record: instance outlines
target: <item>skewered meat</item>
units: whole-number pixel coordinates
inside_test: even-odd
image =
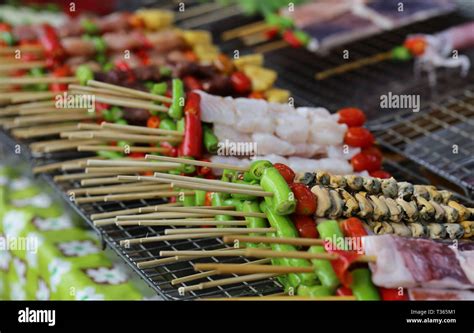
[[[473,236],[474,236],[474,221],[464,221],[460,222],[460,224],[463,228],[464,229],[464,233],[463,237],[465,238],[469,238]]]
[[[427,227],[429,233],[429,237],[432,239],[443,239],[445,238],[447,234],[446,229],[442,224],[436,223],[429,223],[428,222]]]
[[[318,203],[315,215],[318,217],[322,217],[326,216],[331,209],[331,200],[329,192],[326,188],[318,185],[317,185],[312,188],[311,189],[312,193],[314,193],[317,198]]]
[[[356,215],[359,211],[359,206],[358,202],[350,193],[343,189],[337,189],[338,192],[341,196],[344,202],[343,215],[346,217],[351,217]]]
[[[457,222],[459,218],[459,214],[457,210],[454,208],[450,206],[445,205],[441,205],[445,213],[445,218],[447,223],[455,223]]]
[[[348,175],[350,176],[346,176],[347,184],[350,190],[357,191],[358,191],[362,190],[364,182],[364,180],[362,177],[355,175]]]
[[[402,211],[395,200],[391,198],[381,197],[380,196],[380,200],[385,202],[389,210],[389,220],[393,222],[399,222],[401,221],[401,217]]]
[[[382,200],[376,196],[374,195],[369,196],[369,197],[373,207],[373,213],[372,218],[376,221],[383,221],[387,219],[390,213],[388,208],[384,200]]]
[[[446,232],[450,239],[458,239],[462,238],[464,234],[464,230],[462,226],[459,224],[454,224],[451,223],[447,224],[443,224],[446,230]]]
[[[379,194],[381,191],[381,182],[379,179],[370,177],[364,177],[363,180],[363,186],[366,191],[371,194]]]
[[[424,239],[403,238],[391,235],[384,235],[380,236],[367,236],[362,239],[366,255],[376,256],[376,262],[369,264],[372,274],[372,281],[378,286],[389,288],[396,288],[400,287],[409,288],[416,287],[470,289],[474,287],[474,273],[472,267],[474,267],[474,251],[460,251],[445,244]]]
[[[398,197],[405,200],[410,200],[413,196],[414,191],[414,187],[411,183],[405,182],[399,182],[398,185]]]
[[[402,219],[407,221],[408,222],[414,222],[418,221],[419,217],[419,214],[418,209],[415,202],[413,201],[405,201],[404,199],[398,198],[397,197],[396,201],[402,209],[403,213]]]
[[[428,230],[426,226],[421,223],[416,222],[414,223],[409,223],[408,226],[411,230],[412,236],[415,237],[427,237],[428,235]]]
[[[359,216],[362,218],[369,218],[374,215],[373,214],[374,209],[371,203],[367,198],[365,192],[359,192],[355,194],[355,197],[359,204]]]
[[[335,190],[329,190],[330,197],[331,203],[331,209],[329,213],[329,217],[332,218],[337,218],[341,216],[344,210],[344,202],[339,195]]]
[[[395,179],[392,177],[393,178],[386,179],[382,179],[381,183],[381,187],[383,195],[387,197],[396,197],[398,193],[398,185]]]

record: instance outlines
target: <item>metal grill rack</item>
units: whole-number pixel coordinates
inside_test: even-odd
[[[455,93],[438,101],[434,101],[415,114],[412,110],[395,111],[396,113],[389,115],[371,123],[371,127],[380,143],[390,149],[404,155],[435,173],[445,178],[462,188],[466,195],[472,198],[474,194],[474,149],[473,145],[474,121],[474,85],[460,89]]]

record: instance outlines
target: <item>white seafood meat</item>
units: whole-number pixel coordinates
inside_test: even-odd
[[[253,141],[257,144],[257,151],[258,155],[274,154],[285,155],[294,155],[295,149],[293,145],[271,134],[258,133],[254,133],[252,136]]]
[[[234,100],[236,115],[236,119],[235,128],[239,131],[246,133],[254,133],[258,132],[263,133],[273,133],[274,127],[274,119],[272,114],[267,109],[267,104],[265,101],[245,98],[238,98]]]

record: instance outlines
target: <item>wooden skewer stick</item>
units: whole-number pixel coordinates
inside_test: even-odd
[[[201,257],[179,256],[174,256],[176,257],[172,257],[157,259],[150,260],[139,262],[136,267],[143,269],[155,267],[164,264],[174,263],[182,261],[187,261],[195,259],[204,258],[202,257]],[[219,249],[216,249],[216,251],[225,251],[232,250],[232,248],[223,248]]]
[[[221,209],[213,209],[210,207],[200,208],[202,207],[169,207],[157,206],[156,209],[157,212],[169,212],[192,213],[209,214],[213,216],[218,215],[226,215],[240,217],[266,217],[265,213],[255,212],[246,212],[229,210]],[[151,219],[155,219],[155,212],[150,214],[142,215],[135,215],[117,216],[117,221],[124,220],[132,220]]]
[[[95,99],[96,101],[118,106],[136,108],[142,109],[151,110],[162,112],[167,112],[168,108],[164,106],[148,102],[144,102],[143,100],[128,98],[118,98],[115,96],[102,95],[96,94]]]
[[[103,128],[115,130],[135,133],[139,133],[153,135],[170,135],[183,136],[185,135],[181,132],[173,130],[168,130],[151,128],[139,126],[110,123],[103,122],[100,126]]]
[[[136,152],[147,153],[165,153],[169,151],[169,148],[159,147],[144,147],[136,146],[122,147],[118,146],[96,145],[82,145],[77,147],[78,152],[87,152],[110,151],[122,152],[126,151],[132,153]]]
[[[115,184],[122,183],[122,181],[118,180],[116,176],[116,173],[112,174],[115,176],[111,177],[100,177],[93,179],[85,179],[81,180],[81,186],[103,185],[111,184]],[[130,181],[131,184],[134,181]]]
[[[170,187],[166,185],[149,185],[151,184],[136,182],[138,183],[128,183],[116,185],[93,187],[76,188],[68,190],[67,194],[81,195],[86,194],[84,195],[100,194],[117,193],[121,193],[121,191],[125,191],[132,190],[140,188],[157,188],[161,189]]]
[[[84,141],[74,141],[59,143],[52,145],[40,145],[34,146],[32,145],[37,144],[39,143],[35,143],[30,145],[30,149],[35,153],[48,153],[74,149],[79,145],[83,143],[90,144],[96,144],[100,143],[99,141],[91,140],[88,140]]]
[[[87,166],[96,167],[146,167],[167,166],[176,168],[180,166],[180,163],[162,162],[150,162],[144,161],[122,160],[97,160],[91,159],[87,161]]]
[[[257,53],[265,53],[288,47],[289,45],[286,41],[282,40],[279,40],[265,44],[264,45],[255,47],[254,50]]]
[[[193,182],[180,181],[169,179],[157,177],[137,176],[118,176],[118,179],[122,180],[150,181],[162,183],[168,183],[178,187],[183,188],[199,190],[204,190],[210,192],[216,192],[236,194],[243,194],[255,196],[266,197],[270,197],[274,195],[270,192],[240,189],[230,186],[226,186],[227,182],[222,182],[222,186],[205,185]]]
[[[167,213],[163,213],[157,214],[156,218],[159,219],[159,218],[164,219],[173,219],[196,218],[208,218],[212,216],[211,214],[199,213],[179,213],[165,212]],[[94,220],[94,225],[100,226],[109,225],[118,225],[115,223],[123,221],[118,221],[115,216],[111,218],[106,218],[98,219]],[[133,221],[122,220],[125,222],[131,222]]]
[[[144,171],[151,171],[162,170],[160,171],[172,170],[176,169],[176,166],[167,164],[163,165],[159,165],[154,166],[136,167],[90,167],[85,169],[85,173],[108,173],[114,170],[118,173],[129,174],[131,170],[132,171],[136,173]]]
[[[55,135],[65,131],[73,130],[77,126],[74,124],[59,124],[55,127],[37,128],[35,125],[34,127],[14,129],[11,134],[17,138],[27,139],[30,138],[46,137],[45,136]]]
[[[204,298],[200,300],[213,301],[349,301],[356,300],[356,296],[320,296],[316,297],[302,296],[285,296],[253,296],[243,297],[221,298]]]
[[[272,244],[288,244],[296,246],[303,246],[324,245],[324,239],[296,238],[272,237],[258,236],[232,235],[230,236],[224,236],[223,240],[225,244],[226,243],[232,243],[236,241],[243,242],[255,243]]]
[[[245,36],[251,34],[263,31],[268,30],[270,26],[264,21],[260,21],[254,23],[238,27],[238,28],[233,29],[223,32],[221,37],[223,41],[227,41],[233,39]]]
[[[166,162],[173,162],[192,165],[212,168],[216,168],[232,170],[244,172],[249,170],[249,167],[244,167],[221,163],[216,163],[203,161],[193,160],[182,158],[178,158],[162,156],[150,155],[145,156],[146,159],[163,161]]]
[[[74,95],[87,94],[94,94],[111,95],[121,97],[133,97],[133,96],[119,92],[105,89],[96,88],[85,86],[78,85],[74,84],[69,84],[68,87],[68,91],[69,93]]]
[[[173,196],[178,194],[178,192],[172,191],[154,191],[150,192],[144,192],[129,194],[121,194],[100,196],[96,196],[76,198],[74,201],[78,204],[97,202],[126,201],[130,201],[144,199],[160,198]],[[193,195],[195,192],[186,192],[186,195]]]
[[[156,242],[164,241],[177,240],[189,239],[204,238],[212,238],[221,237],[227,233],[217,232],[215,233],[211,233],[189,234],[171,235],[159,236],[139,238],[129,239],[120,241],[120,245],[126,247],[130,245],[136,244],[140,244]],[[200,251],[203,252],[209,252],[207,251]]]
[[[277,273],[281,274],[298,273],[314,273],[315,269],[314,267],[294,267],[286,266],[264,265],[249,265],[243,266],[239,264],[226,264],[206,263],[201,264],[195,264],[194,267],[196,271],[210,271],[208,270],[216,271],[220,274],[246,274],[269,273]]]
[[[18,51],[25,52],[42,52],[45,50],[39,45],[24,45],[20,46],[0,47],[0,54],[5,54],[14,53]]]
[[[139,221],[141,220],[123,221],[117,221],[115,225],[126,226],[218,226],[216,225],[223,226],[231,227],[240,226],[244,226],[248,225],[248,222],[244,220],[217,221],[213,217],[208,218],[190,219],[173,219],[151,220]],[[203,228],[199,228],[202,234],[204,232]],[[173,234],[179,234],[177,233],[170,233]],[[222,229],[220,227],[219,231]]]
[[[315,80],[323,80],[335,75],[337,75],[366,66],[387,60],[392,58],[392,51],[387,51],[389,52],[378,53],[372,56],[363,58],[355,61],[351,62],[319,72],[315,74]]]
[[[59,115],[81,113],[83,114],[89,112],[85,109],[69,109],[47,108],[33,108],[35,109],[30,109],[20,110],[18,113],[19,116],[36,115]]]
[[[19,127],[22,126],[35,124],[42,123],[54,123],[79,120],[94,119],[97,117],[95,114],[86,112],[87,113],[83,113],[75,114],[77,113],[67,114],[68,113],[60,114],[49,115],[33,116],[28,116],[18,117],[14,119],[14,124]]]
[[[59,182],[63,181],[80,180],[91,178],[96,178],[100,179],[100,177],[107,176],[116,175],[116,172],[112,171],[107,173],[106,172],[102,173],[78,173],[62,175],[58,175],[53,178],[54,181]],[[129,171],[132,173],[136,173],[136,171]],[[103,182],[103,179],[99,180]]]
[[[4,64],[0,64],[0,72],[9,72],[24,69],[28,69],[45,67],[47,62],[43,61],[36,61],[20,62],[20,61],[16,63]]]
[[[40,92],[12,92],[2,93],[2,94],[1,98],[6,100],[7,102],[11,104],[22,103],[31,101],[44,100],[50,100],[55,96],[58,94],[56,92],[46,91],[42,91]]]
[[[82,130],[101,130],[101,126],[97,124],[93,123],[78,123],[77,125],[77,129]]]
[[[146,213],[155,212],[155,207],[161,206],[174,207],[181,206],[182,204],[178,202],[174,203],[168,203],[152,206],[144,206],[135,208],[118,210],[108,212],[92,214],[90,217],[92,220],[96,220],[106,218],[120,216],[118,215],[124,216],[133,214]]]
[[[182,287],[180,289],[183,293],[191,291],[201,290],[221,286],[240,283],[244,282],[248,282],[266,279],[274,277],[280,274],[252,274],[235,277],[228,278],[201,283],[194,285]]]
[[[171,282],[172,285],[175,285],[188,282],[195,280],[204,278],[219,274],[220,273],[216,270],[211,270],[209,271],[203,272],[186,276],[184,277],[173,279]],[[248,262],[240,264],[239,263],[240,266],[251,265],[258,265],[270,263],[272,261],[269,259],[259,259],[257,260]]]
[[[32,108],[34,108],[55,107],[56,104],[55,101],[49,100],[45,100],[47,101],[37,101],[25,103],[16,104],[1,108],[0,111],[0,116],[10,115],[15,114],[21,110]]]
[[[219,229],[213,228],[205,228],[207,229],[199,228],[185,228],[183,229],[165,229],[165,235],[185,234],[186,233],[190,234],[197,233],[203,233],[207,232],[214,233],[217,231],[221,232],[230,233],[240,234],[241,233],[245,234],[252,233],[264,233],[273,232],[277,231],[273,228],[217,228]]]
[[[171,103],[173,99],[165,96],[157,95],[133,89],[115,85],[107,83],[94,80],[88,80],[87,85],[95,87],[102,88],[118,92],[137,97],[142,98],[149,100],[157,101],[167,103]]]
[[[162,257],[179,256],[195,256],[197,257],[201,255],[217,257],[236,257],[245,256],[245,249],[233,249],[233,250],[223,253],[219,251],[208,251],[194,250],[172,251],[160,251],[160,256]]]
[[[155,173],[154,176],[157,177],[169,179],[179,180],[198,183],[203,184],[215,185],[229,187],[245,189],[255,190],[264,192],[261,186],[235,183],[230,183],[224,182],[220,180],[208,179],[199,178],[186,176],[175,175],[163,173]]]
[[[137,143],[148,143],[171,142],[181,142],[182,138],[175,136],[153,136],[130,134],[125,134],[117,132],[97,131],[89,131],[91,132],[77,133],[72,133],[67,137],[72,138],[82,138],[86,137],[91,138],[106,139],[111,141],[122,140],[131,141]]]
[[[46,76],[42,77],[16,77],[0,78],[0,86],[9,85],[7,86],[18,85],[40,84],[43,83],[62,83],[66,84],[71,83],[78,83],[78,79],[75,77],[61,77]]]
[[[65,162],[54,162],[56,163],[45,164],[47,165],[35,166],[32,170],[34,174],[42,173],[44,172],[48,172],[60,169]],[[71,162],[71,163],[83,161],[89,159],[87,158],[79,158],[81,159],[77,159],[68,161],[66,162]]]

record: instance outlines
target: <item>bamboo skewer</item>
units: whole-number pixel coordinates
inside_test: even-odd
[[[20,46],[0,47],[0,54],[7,54],[14,53],[18,51],[25,52],[42,52],[45,50],[39,45],[24,45]]]
[[[136,108],[156,111],[163,112],[167,112],[168,108],[164,106],[148,102],[144,102],[143,100],[128,98],[118,98],[113,95],[108,95],[96,94],[95,99],[96,101],[118,106]]]
[[[165,212],[167,213],[163,213],[157,214],[156,218],[159,219],[159,218],[164,219],[172,219],[195,218],[207,218],[212,217],[212,214],[198,213],[181,213]],[[132,220],[134,221],[122,220],[118,221],[116,217],[113,217],[109,218],[104,218],[92,220],[94,221],[94,225],[98,226],[101,225],[101,226],[108,225],[117,225],[117,222],[121,223],[122,221],[124,222],[128,222],[141,221],[139,220]]]
[[[98,178],[105,176],[109,176],[114,175],[117,173],[112,171],[111,172],[97,173],[78,173],[62,175],[58,175],[53,178],[53,180],[57,182],[66,181],[77,180],[81,180],[89,178]],[[137,173],[134,171],[129,171],[132,173]]]
[[[89,94],[98,94],[115,96],[120,97],[129,97],[129,98],[133,97],[133,96],[119,92],[110,90],[91,87],[78,85],[74,84],[69,84],[68,87],[68,91],[69,93],[74,95]]]
[[[191,239],[202,238],[214,238],[223,236],[227,233],[218,232],[214,233],[210,233],[190,234],[168,235],[163,236],[159,236],[139,238],[134,238],[120,241],[120,245],[126,247],[129,245],[140,244],[155,242],[175,240]],[[203,252],[208,252],[206,251],[200,251]]]
[[[265,44],[264,45],[255,47],[254,50],[257,53],[265,53],[288,47],[289,45],[286,41],[282,40],[279,40]]]
[[[160,198],[173,196],[179,194],[179,192],[171,191],[152,191],[150,192],[144,192],[129,194],[120,194],[100,196],[96,196],[76,198],[73,200],[78,204],[96,202],[101,202],[101,201],[105,202],[116,201],[128,201],[144,199]],[[195,192],[185,192],[186,195],[193,195]]]
[[[186,233],[190,234],[197,233],[203,233],[207,232],[211,233],[215,233],[216,231],[221,232],[236,234],[242,233],[246,234],[251,233],[263,233],[274,232],[277,230],[273,228],[232,228],[226,227],[228,228],[205,228],[207,229],[199,228],[195,228],[173,229],[165,229],[165,235],[185,234]]]
[[[209,207],[204,208],[192,207],[162,207],[157,206],[156,209],[157,212],[169,212],[192,213],[209,214],[213,216],[218,215],[226,215],[240,217],[266,217],[265,213],[253,212],[246,212],[229,210],[221,209],[213,209]],[[156,214],[154,212],[150,214],[142,215],[137,215],[117,216],[117,221],[128,219],[127,220],[155,219]]]
[[[83,143],[90,144],[96,144],[100,143],[100,142],[93,140],[82,141],[78,141],[74,140],[75,141],[63,140],[66,142],[58,142],[54,144],[49,145],[45,144],[40,144],[40,142],[34,143],[30,145],[30,149],[35,153],[48,153],[61,151],[73,149],[77,147],[79,145]]]
[[[65,114],[67,113],[61,114],[48,115],[34,116],[28,116],[18,117],[14,119],[14,125],[17,127],[41,123],[55,123],[67,121],[73,121],[90,119],[94,119],[98,116],[93,113],[87,113],[71,114]]]
[[[123,180],[150,181],[162,183],[168,183],[181,188],[210,191],[211,192],[218,192],[236,194],[243,194],[264,197],[269,197],[273,196],[273,192],[267,192],[259,190],[258,191],[252,190],[239,189],[231,186],[226,186],[227,183],[223,182],[221,186],[205,185],[193,182],[181,181],[174,180],[170,179],[157,177],[137,176],[118,176],[118,179]]]
[[[100,125],[102,129],[103,128],[108,129],[128,132],[145,134],[154,135],[170,135],[183,136],[185,135],[181,132],[173,130],[168,130],[151,128],[139,126],[130,125],[126,125],[111,123],[104,122]]]
[[[181,286],[180,290],[185,293],[186,292],[206,289],[221,286],[240,283],[245,282],[249,282],[266,279],[274,277],[280,274],[250,274],[241,276],[222,279],[213,281],[205,282],[194,285],[182,287]]]
[[[249,265],[243,266],[239,264],[226,264],[206,263],[201,264],[195,264],[194,267],[196,271],[216,271],[220,274],[246,274],[269,273],[285,274],[294,273],[314,273],[315,269],[314,267],[294,267],[286,266],[264,265]]]
[[[91,159],[87,161],[87,166],[94,167],[146,167],[167,166],[176,168],[180,166],[180,163],[164,162],[149,162],[145,161],[123,160],[99,160]]]
[[[48,83],[62,83],[66,84],[73,83],[78,83],[78,79],[75,77],[60,77],[46,76],[44,77],[10,77],[6,78],[0,77],[0,86],[23,85],[35,84]]]
[[[125,226],[218,226],[216,225],[223,226],[231,227],[238,226],[244,226],[248,225],[248,221],[242,220],[216,221],[213,217],[208,218],[190,219],[173,219],[151,220],[139,221],[141,220],[125,221],[119,221],[115,222],[116,225]],[[205,230],[203,228],[199,228],[200,232],[204,233]],[[170,233],[173,234],[178,234],[176,233]],[[219,231],[222,229],[220,227]]]
[[[271,27],[264,21],[261,21],[242,26],[239,27],[234,29],[228,30],[222,33],[221,37],[223,41],[227,41],[233,39],[245,36],[251,34],[264,31],[269,29]]]
[[[9,116],[18,114],[21,110],[30,109],[40,108],[51,107],[55,107],[55,102],[50,100],[45,100],[47,101],[37,101],[33,102],[16,104],[5,107],[0,109],[0,116]]]
[[[145,183],[135,182],[137,183],[129,183],[117,185],[90,187],[76,188],[68,190],[67,194],[82,195],[100,194],[113,193],[120,193],[120,191],[134,190],[140,188],[170,188],[166,185],[152,185]]]
[[[32,109],[19,110],[18,113],[19,116],[38,115],[43,115],[41,116],[48,115],[71,114],[78,113],[92,113],[85,109],[75,108],[76,109],[51,108],[30,108]]]
[[[106,139],[110,141],[122,140],[131,141],[137,143],[148,143],[171,142],[181,142],[182,138],[175,136],[152,136],[132,134],[124,134],[119,132],[101,131],[85,131],[83,132],[78,132],[64,133],[64,136],[71,138],[91,138]]]
[[[118,181],[117,176],[112,176],[114,177],[100,177],[93,179],[85,179],[81,180],[81,186],[99,185],[114,184],[122,183],[124,182],[119,180]],[[113,175],[116,175],[116,173],[113,173]],[[131,184],[134,181],[130,181]]]
[[[96,145],[82,145],[77,147],[78,152],[88,152],[109,151],[124,152],[126,151],[132,153],[136,152],[145,153],[165,153],[169,151],[169,148],[161,147],[146,147],[136,146],[122,147],[118,146]]]
[[[236,241],[242,242],[270,244],[288,244],[296,246],[303,246],[324,245],[325,243],[323,239],[299,238],[270,237],[260,236],[248,236],[232,235],[230,236],[224,236],[223,240],[225,244],[226,243],[233,243]]]
[[[176,169],[177,166],[175,166],[169,163],[165,163],[167,164],[158,164],[155,166],[132,167],[89,167],[85,169],[85,173],[108,173],[115,170],[116,173],[130,173],[130,171],[135,171],[136,173],[144,171],[153,171],[162,170],[160,171],[167,170],[172,170]]]
[[[144,213],[155,212],[156,207],[160,206],[173,207],[181,206],[182,204],[178,202],[174,203],[168,203],[152,206],[144,206],[135,208],[112,211],[108,212],[93,214],[89,217],[93,220],[96,220],[105,218],[114,217],[121,215],[124,216],[134,214]]]
[[[0,72],[9,72],[24,69],[41,68],[46,66],[46,62],[44,61],[34,61],[22,62],[18,61],[17,63],[1,64],[0,65]]]
[[[356,300],[356,296],[320,296],[316,297],[302,296],[285,296],[252,296],[242,297],[220,298],[204,298],[200,300],[213,301],[349,301]]]
[[[18,138],[26,139],[31,138],[45,137],[46,136],[55,135],[65,131],[73,130],[77,126],[74,124],[59,124],[53,127],[39,128],[35,127],[37,126],[26,128],[21,128],[12,130],[12,135]]]
[[[9,104],[24,103],[24,102],[40,100],[51,99],[58,94],[55,92],[47,91],[43,91],[41,92],[10,92],[2,93],[2,94],[1,98],[8,102]]]
[[[188,282],[199,279],[208,277],[219,274],[220,273],[216,270],[210,270],[208,271],[190,275],[180,278],[173,279],[171,282],[172,285],[175,285]],[[261,259],[253,261],[252,261],[240,264],[239,265],[239,266],[252,265],[266,264],[271,262],[271,260],[269,259]]]
[[[44,165],[39,166],[35,166],[32,171],[35,174],[46,172],[48,172],[60,169],[65,162],[55,162],[57,163],[52,163]],[[79,158],[81,159],[78,159],[67,161],[71,163],[77,162],[79,162],[89,159],[87,158]]]
[[[188,159],[182,158],[178,158],[162,156],[150,155],[145,156],[146,159],[162,161],[167,162],[173,162],[191,165],[206,167],[212,168],[216,168],[232,170],[244,172],[250,169],[247,167],[242,167],[229,164],[221,163],[217,163],[202,161]]]
[[[157,95],[146,92],[133,89],[115,85],[107,83],[94,80],[88,80],[87,85],[95,87],[102,88],[114,91],[144,99],[156,101],[166,103],[171,103],[173,99],[165,96]]]

